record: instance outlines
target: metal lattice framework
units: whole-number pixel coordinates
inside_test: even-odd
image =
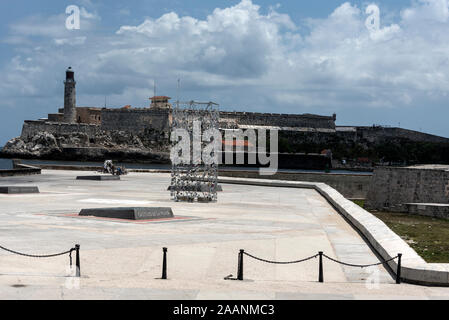
[[[190,154],[190,161],[178,163],[172,160],[171,184],[170,188],[172,200],[176,201],[201,202],[213,202],[217,201],[217,184],[218,162],[206,163],[201,159],[195,158],[195,154],[200,155],[205,146],[208,142],[202,141],[202,133],[210,129],[215,129],[218,133],[219,116],[218,104],[211,102],[181,102],[177,101],[172,113],[172,132],[179,129],[184,130],[188,133],[191,142],[196,141],[198,143],[191,143]],[[172,142],[172,149],[176,143]]]

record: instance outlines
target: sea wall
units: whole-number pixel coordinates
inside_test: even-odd
[[[13,163],[14,168],[10,169],[0,170],[0,177],[18,176],[22,176],[31,175],[41,174],[41,168],[26,165],[20,164],[15,161]]]
[[[398,168],[384,167],[375,168],[365,204],[366,208],[372,210],[386,210],[396,212],[408,212],[407,203],[438,203],[445,204],[449,203],[449,172],[444,170],[432,169],[424,169],[409,167]]]

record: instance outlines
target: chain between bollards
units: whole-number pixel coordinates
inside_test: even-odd
[[[396,284],[401,284],[401,262],[402,254],[400,253],[399,252],[398,257],[397,269],[396,276]]]
[[[162,275],[161,279],[167,279],[167,249],[165,246],[163,249],[163,258],[162,271]]]

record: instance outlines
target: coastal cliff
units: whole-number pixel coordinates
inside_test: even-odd
[[[77,131],[70,133],[59,133],[43,131],[35,132],[31,134],[24,134],[7,142],[0,153],[0,157],[7,158],[34,159],[72,160],[89,161],[102,161],[108,158],[124,161],[135,161],[151,163],[170,163],[168,146],[169,146],[168,140],[162,134],[143,134],[139,135],[123,131],[110,131],[96,130],[95,133],[88,134],[84,131]]]

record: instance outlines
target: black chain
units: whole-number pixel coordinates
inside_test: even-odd
[[[272,264],[294,264],[304,262],[315,258],[319,256],[319,254],[314,255],[304,259],[294,261],[282,262],[268,260],[257,257],[245,252],[242,253],[256,260]],[[392,258],[378,263],[362,265],[352,264],[339,261],[330,257],[325,254],[323,254],[323,256],[332,261],[342,265],[353,267],[367,268],[368,267],[380,265],[387,263],[394,260],[398,258],[398,256],[396,256]]]
[[[69,250],[61,253],[46,255],[34,255],[22,253],[0,246],[0,249],[2,249],[8,252],[19,255],[28,257],[37,258],[47,258],[65,255],[66,254],[70,254],[70,260],[71,258],[71,252],[77,249],[73,248],[72,248]]]
[[[304,262],[312,259],[318,257],[318,254],[315,255],[307,258],[295,261],[283,262],[279,262],[267,260],[260,258],[254,256],[246,252],[242,252],[246,255],[254,259],[264,262],[272,264],[294,264]]]
[[[69,253],[70,263],[70,267],[72,267],[72,251],[75,251],[77,249],[72,248]]]
[[[365,265],[361,265],[351,264],[339,261],[334,259],[330,257],[325,254],[323,254],[323,256],[330,260],[339,264],[346,265],[344,266],[357,267],[364,268],[374,266],[381,265],[396,259],[399,256],[396,256],[390,259],[377,263]]]

